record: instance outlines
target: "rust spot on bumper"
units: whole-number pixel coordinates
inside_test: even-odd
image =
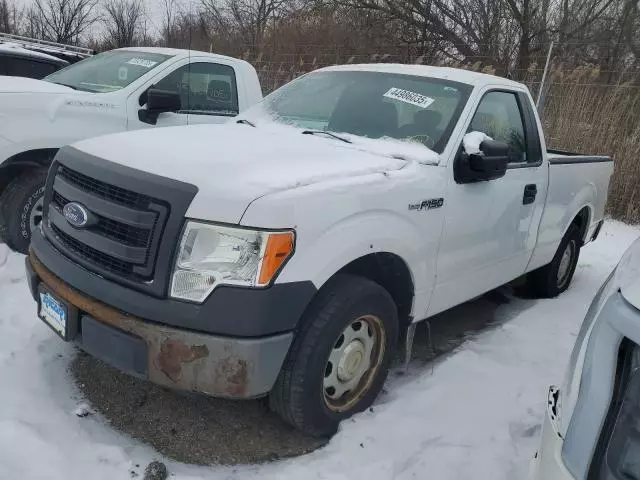
[[[206,345],[189,345],[178,339],[167,339],[161,345],[160,352],[156,358],[156,362],[159,369],[163,371],[173,382],[177,382],[181,377],[183,363],[191,363],[199,359],[206,358],[209,354],[209,350]]]
[[[98,321],[142,339],[147,346],[147,361],[148,379],[155,383],[178,389],[201,392],[209,395],[231,398],[250,398],[268,393],[274,382],[292,339],[292,334],[286,334],[268,339],[235,339],[188,331],[150,322],[130,315],[85,295],[58,278],[43,265],[31,251],[29,258],[30,264],[40,280],[57,296]]]
[[[241,397],[246,396],[249,380],[249,369],[246,360],[232,357],[231,355],[220,360],[216,369],[216,377],[218,380],[218,384],[224,385],[228,395],[235,397]]]

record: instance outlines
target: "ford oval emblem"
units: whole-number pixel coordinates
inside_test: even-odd
[[[64,207],[62,212],[64,216],[68,223],[77,228],[82,228],[86,226],[89,220],[89,213],[86,208],[82,205],[76,202],[68,202]]]

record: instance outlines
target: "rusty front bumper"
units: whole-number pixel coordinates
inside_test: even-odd
[[[290,333],[255,339],[222,337],[170,327],[131,316],[112,307],[86,296],[57,277],[44,266],[32,251],[25,261],[32,294],[41,282],[58,297],[77,308],[80,313],[79,330],[75,340],[82,345],[82,325],[91,321],[103,326],[108,326],[118,334],[100,344],[103,360],[118,366],[116,359],[128,345],[126,337],[145,345],[146,363],[145,376],[154,383],[178,389],[201,392],[212,396],[234,398],[251,398],[263,395],[270,391],[276,379],[294,335]],[[118,338],[123,338],[123,343],[118,344]],[[110,354],[115,361],[110,362]]]

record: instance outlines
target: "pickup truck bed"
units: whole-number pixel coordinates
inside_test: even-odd
[[[561,164],[590,163],[601,163],[612,162],[612,158],[609,156],[587,155],[576,153],[553,149],[547,149],[547,155],[550,164],[556,165]]]
[[[599,230],[599,224],[592,220],[603,218],[609,179],[613,169],[612,157],[606,156],[584,155],[557,150],[549,149],[547,155],[549,166],[549,177],[547,203],[540,223],[538,241],[530,262],[528,271],[547,264],[553,256],[557,249],[558,239],[562,237],[567,226],[572,220],[571,216],[583,205],[589,204],[591,208],[585,227],[583,238],[585,244],[592,240]]]

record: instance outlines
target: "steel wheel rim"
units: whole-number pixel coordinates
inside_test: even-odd
[[[336,412],[342,412],[350,410],[370,389],[380,369],[385,354],[386,338],[386,331],[380,318],[373,315],[364,315],[349,323],[336,340],[325,365],[323,384],[323,395],[325,404],[329,410]]]
[[[558,288],[562,288],[567,281],[570,273],[574,255],[575,249],[575,241],[573,240],[568,243],[562,256],[560,262],[558,269],[557,276],[557,280]]]
[[[30,213],[29,225],[30,227],[30,233],[32,233],[40,224],[42,220],[43,216],[43,210],[44,196],[40,196],[36,202]]]

